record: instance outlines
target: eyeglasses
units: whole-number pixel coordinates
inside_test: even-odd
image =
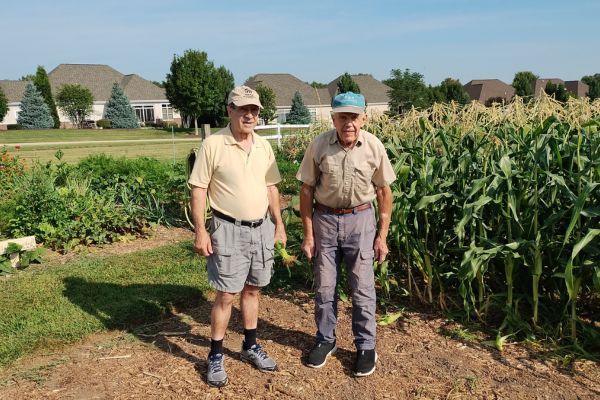
[[[232,103],[231,102],[230,106],[233,110],[240,111],[244,116],[248,113],[250,113],[254,116],[258,116],[260,111],[260,107],[253,105],[248,105],[239,107]]]

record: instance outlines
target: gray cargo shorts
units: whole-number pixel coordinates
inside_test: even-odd
[[[209,230],[212,243],[213,254],[207,257],[207,267],[209,284],[217,290],[230,293],[237,293],[241,292],[245,284],[260,287],[266,286],[270,281],[273,273],[274,253],[274,225],[268,215],[262,224],[254,228],[242,225],[238,222],[234,223],[213,216],[211,221]]]

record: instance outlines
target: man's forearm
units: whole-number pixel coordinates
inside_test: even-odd
[[[273,220],[273,221],[276,226],[283,225],[281,214],[279,194],[277,187],[275,185],[271,185],[267,187],[267,191],[269,206],[269,211]]]
[[[306,184],[303,184],[300,191],[300,209],[301,219],[303,224],[304,234],[305,237],[313,237],[312,220],[313,209],[314,191],[314,187]]]
[[[392,194],[391,190],[389,186],[377,188],[377,198],[379,214],[379,225],[378,236],[384,239],[387,237],[390,223],[391,219],[392,205]]]
[[[205,231],[205,212],[206,206],[207,188],[193,187],[191,194],[191,208],[194,225],[196,232]]]

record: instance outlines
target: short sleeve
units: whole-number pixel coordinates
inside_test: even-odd
[[[385,150],[385,148],[380,141],[378,145],[379,160],[379,164],[372,178],[373,184],[377,187],[384,187],[389,185],[396,180],[396,176],[394,172],[393,168]]]
[[[212,154],[205,140],[197,153],[195,162],[191,173],[188,182],[191,185],[207,189],[213,173],[213,165]]]
[[[272,147],[268,141],[266,141],[266,146],[268,153],[268,161],[269,161],[265,178],[266,184],[268,186],[275,185],[281,181],[281,177],[278,168]]]
[[[297,173],[296,176],[297,179],[310,186],[315,186],[320,172],[318,166],[315,162],[314,152],[315,144],[316,139],[310,143],[305,152],[304,156]]]

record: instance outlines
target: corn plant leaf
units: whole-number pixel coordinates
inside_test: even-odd
[[[398,320],[402,315],[404,313],[401,311],[398,312],[389,314],[389,313],[381,317],[378,322],[378,325],[382,326],[386,326],[391,324]]]
[[[594,267],[593,280],[594,285],[595,289],[599,294],[600,292],[600,267],[596,266],[598,267]]]
[[[569,225],[565,234],[565,237],[563,243],[563,247],[567,243],[576,224],[580,217],[582,211],[587,200],[589,199],[590,195],[594,190],[600,183],[588,183],[578,198],[573,208]]]
[[[443,193],[441,193],[434,195],[423,196],[419,201],[415,207],[416,210],[420,210],[427,207],[427,206],[440,200],[441,198],[446,197],[446,198],[451,197],[451,194],[447,192]]]

